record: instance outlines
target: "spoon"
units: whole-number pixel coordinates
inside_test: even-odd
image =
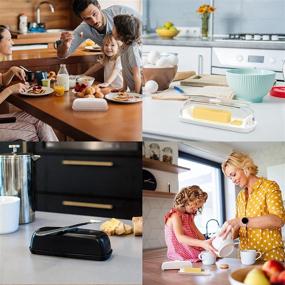
[[[35,234],[38,236],[44,236],[59,233],[63,233],[72,229],[86,225],[95,223],[99,223],[103,222],[101,220],[91,219],[87,222],[81,223],[68,226],[64,227],[59,227],[61,228],[51,230],[36,232]]]

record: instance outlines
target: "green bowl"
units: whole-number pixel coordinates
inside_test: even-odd
[[[263,97],[266,96],[269,91],[272,87],[274,83],[275,79],[275,72],[269,70],[265,70],[253,68],[240,68],[236,69],[227,70],[226,75],[227,82],[229,86],[233,89],[237,98],[257,103],[258,102],[262,102]]]

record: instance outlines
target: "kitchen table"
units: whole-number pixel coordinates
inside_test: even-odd
[[[166,254],[166,248],[150,250],[145,250],[143,254],[143,285],[181,285],[185,284],[198,285],[230,285],[229,279],[229,275],[231,271],[239,268],[244,266],[240,264],[239,259],[230,259],[233,261],[228,263],[229,265],[229,269],[218,269],[216,265],[206,266],[201,263],[201,262],[193,264],[193,267],[198,267],[209,270],[211,271],[211,275],[203,276],[193,276],[185,274],[177,274],[178,270],[171,270],[161,271],[161,265],[163,261],[167,261]]]
[[[110,237],[111,244],[113,251],[112,255],[107,261],[100,261],[84,260],[31,254],[29,250],[30,240],[33,232],[37,229],[44,226],[64,226],[88,221],[92,217],[42,212],[36,212],[36,220],[32,223],[20,226],[17,232],[0,236],[0,284],[68,284],[141,284],[142,276],[142,238],[131,235],[118,237]],[[99,224],[84,226],[84,228],[99,229]],[[131,224],[131,221],[121,220],[126,223]],[[104,220],[106,218],[98,218]]]
[[[180,111],[185,101],[165,100],[159,100],[153,99],[149,96],[145,96],[143,104],[143,137],[146,138],[164,140],[190,140],[227,141],[285,141],[285,100],[266,96],[263,103],[251,103],[250,106],[254,111],[255,117],[257,124],[256,129],[249,133],[241,133],[209,127],[195,125],[183,122],[180,121],[179,116]]]
[[[7,101],[62,132],[64,134],[76,140],[83,140],[116,141],[141,141],[141,112],[142,103],[129,104],[109,103],[109,109],[105,112],[95,112],[97,111],[84,112],[72,111],[72,102],[74,101],[75,97],[71,90],[65,93],[65,95],[60,97],[54,95],[50,95],[37,97],[30,97],[19,95],[12,95],[6,99]]]

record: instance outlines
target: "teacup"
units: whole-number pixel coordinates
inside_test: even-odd
[[[19,225],[20,204],[20,198],[12,196],[0,196],[0,234],[5,234],[14,232],[18,229]]]
[[[230,255],[233,252],[234,248],[234,244],[233,239],[232,239],[230,234],[224,239],[218,235],[213,239],[212,244],[213,246],[217,251],[219,257],[226,257]]]
[[[202,262],[205,265],[211,265],[215,263],[216,261],[216,256],[210,252],[208,251],[202,251],[198,256],[198,257]]]
[[[259,252],[255,250],[241,250],[240,253],[241,263],[245,265],[250,265],[254,264],[256,260],[258,260],[262,256],[261,252]]]
[[[38,85],[41,85],[42,83],[42,79],[47,79],[47,72],[43,71],[36,71],[35,74],[35,79]]]

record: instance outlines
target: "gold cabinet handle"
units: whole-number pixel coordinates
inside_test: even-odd
[[[88,202],[84,202],[68,201],[64,201],[61,203],[65,206],[81,207],[90,208],[105,209],[109,210],[113,209],[113,205],[111,204],[92,203]]]
[[[64,165],[81,166],[93,166],[106,167],[110,167],[114,166],[114,164],[113,162],[103,161],[87,161],[67,160],[63,160],[62,163]]]

